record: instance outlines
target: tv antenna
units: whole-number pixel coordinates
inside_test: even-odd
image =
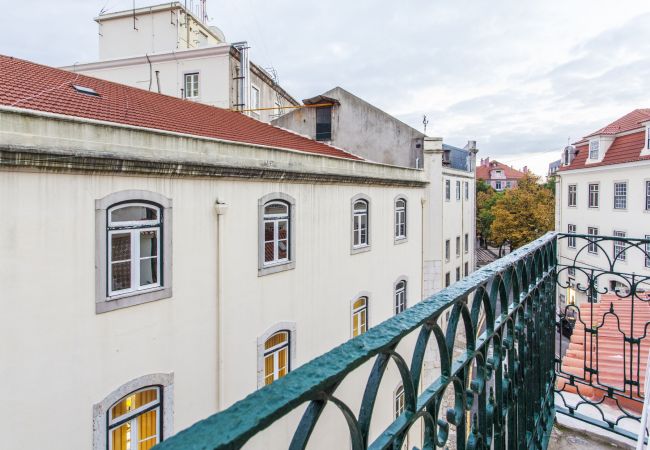
[[[427,114],[423,115],[423,121],[422,121],[424,128],[424,134],[426,134],[427,124],[428,126],[429,121],[426,115]]]

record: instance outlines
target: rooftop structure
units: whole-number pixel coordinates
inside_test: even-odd
[[[527,167],[523,167],[522,171],[517,170],[512,167],[494,160],[490,161],[489,157],[480,160],[480,164],[476,169],[476,178],[484,181],[493,187],[496,191],[501,191],[508,188],[516,187],[518,180],[524,177],[528,171]]]

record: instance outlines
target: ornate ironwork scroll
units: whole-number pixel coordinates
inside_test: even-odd
[[[644,397],[643,391],[650,340],[647,335],[650,324],[650,240],[623,237],[570,234],[558,234],[559,258],[557,268],[558,294],[556,353],[556,373],[557,411],[629,438],[636,440]]]
[[[302,405],[308,405],[288,446],[292,450],[305,449],[327,403],[335,405],[346,420],[347,428],[335,430],[349,437],[352,450],[373,449],[400,449],[408,431],[416,422],[423,424],[424,449],[444,448],[453,445],[458,449],[545,449],[554,419],[554,360],[556,277],[556,236],[549,233],[371,329],[366,333],[351,340],[298,368],[279,380],[253,393],[224,411],[213,415],[156,446],[156,450],[205,449],[238,449],[255,435]],[[405,411],[372,440],[369,432],[380,384],[388,364],[395,364],[399,370],[405,394]],[[358,387],[364,393],[359,411],[355,413],[337,393],[337,389],[350,373],[368,361],[374,362],[365,386]],[[422,386],[423,365],[427,346],[436,346],[440,357],[440,375],[432,383]],[[413,332],[418,335],[409,364],[406,357],[398,353],[397,346],[403,338]],[[460,326],[464,330],[465,342],[455,341]],[[447,392],[453,392],[452,403],[448,408],[444,401]],[[448,311],[450,319],[444,329],[440,324]]]

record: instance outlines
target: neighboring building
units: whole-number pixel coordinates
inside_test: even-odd
[[[559,159],[550,163],[549,162],[548,172],[547,176],[550,177],[555,176],[555,175],[561,166],[561,162],[562,163],[561,159]]]
[[[518,180],[524,177],[528,171],[527,167],[525,167],[520,171],[515,169],[510,166],[506,165],[495,160],[491,162],[489,157],[480,160],[480,164],[476,169],[476,178],[484,181],[498,191],[500,191],[517,186]]]
[[[556,175],[556,230],[567,233],[588,234],[634,238],[650,238],[650,109],[637,109],[564,149],[561,166]],[[594,245],[580,251],[586,240],[562,240],[559,247],[560,260],[573,261],[577,257],[581,266],[596,267],[608,267],[614,256],[614,252],[620,253],[618,248],[604,249]],[[560,306],[587,301],[587,294],[577,289],[578,285],[586,286],[586,277],[580,273],[569,274],[565,271],[561,273],[562,281],[569,286],[559,297]],[[643,258],[640,251],[625,252],[615,266],[623,271],[636,273],[639,277],[650,276],[650,258]],[[597,278],[601,289],[617,288],[617,280],[613,276]],[[597,292],[594,299],[599,300]],[[650,252],[650,246],[645,250]]]
[[[91,449],[124,449],[129,439],[144,449],[284,375],[296,367],[420,301],[423,294],[441,286],[439,274],[452,270],[452,283],[465,263],[473,270],[473,237],[465,249],[459,221],[473,225],[473,173],[443,164],[446,154],[455,159],[438,138],[424,138],[423,170],[372,163],[344,150],[274,127],[241,114],[0,55],[0,231],[1,341],[7,343],[2,350],[3,402],[18,407],[3,410],[0,419],[8,431],[3,438],[5,448]],[[396,367],[390,364],[381,382],[395,387],[394,394],[380,391],[370,433],[372,439],[393,419],[401,381]],[[316,441],[323,448],[344,448],[350,443],[344,435],[323,433]],[[443,238],[452,239],[449,261],[440,261]],[[410,445],[421,446],[422,429],[410,429]],[[338,389],[337,396],[358,394],[351,383]],[[268,439],[283,439],[294,430],[279,428]],[[453,197],[440,205],[449,181]],[[266,440],[252,444],[254,448],[276,448]],[[475,163],[471,145],[469,168]]]
[[[302,101],[307,107],[291,111],[271,123],[317,140],[327,142],[335,147],[343,148],[366,159],[381,163],[405,167],[422,168],[424,134],[340,87],[336,87],[322,94]]]
[[[470,141],[465,149],[444,144],[440,138],[430,138],[394,117],[340,87],[336,87],[322,94],[302,101],[308,107],[292,111],[273,121],[273,124],[351,152],[368,160],[390,165],[424,169],[427,180],[431,182],[431,195],[427,200],[430,214],[425,225],[428,230],[440,230],[431,233],[432,241],[428,248],[436,250],[424,256],[425,275],[423,296],[427,296],[457,281],[475,270],[475,168],[476,142]]]
[[[216,27],[206,25],[178,1],[154,6],[103,14],[95,18],[99,28],[99,61],[68,66],[64,69],[152,91],[228,109],[245,110],[248,115],[267,122],[283,113],[283,107],[299,105],[297,101],[280,87],[275,77],[249,60],[247,42],[228,43],[222,32]]]

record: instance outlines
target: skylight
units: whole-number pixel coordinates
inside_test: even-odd
[[[99,96],[101,95],[94,90],[94,89],[87,87],[79,85],[73,85],[73,88],[78,92],[87,95],[95,96]]]

